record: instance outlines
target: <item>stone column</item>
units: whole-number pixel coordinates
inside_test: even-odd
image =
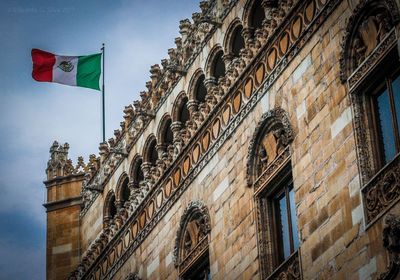
[[[218,100],[216,96],[214,96],[213,92],[215,87],[217,86],[217,82],[216,78],[211,76],[212,77],[207,78],[204,80],[204,84],[207,90],[207,93],[205,99],[210,108],[213,108],[218,102]]]
[[[181,151],[183,144],[183,140],[181,136],[181,130],[183,127],[182,123],[179,121],[172,122],[171,129],[173,133],[174,144],[175,150],[175,157]]]
[[[190,113],[191,119],[193,123],[195,129],[197,129],[201,124],[204,119],[203,119],[201,114],[199,111],[199,102],[195,100],[189,100],[187,103],[187,107]]]
[[[143,174],[145,179],[146,182],[147,180],[147,182],[152,184],[153,183],[152,181],[152,177],[150,172],[151,170],[152,164],[149,162],[143,162],[141,167],[142,169]]]

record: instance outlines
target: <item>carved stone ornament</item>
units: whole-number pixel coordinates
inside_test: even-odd
[[[391,31],[395,23],[399,21],[400,17],[398,8],[394,0],[363,0],[355,9],[349,20],[345,34],[342,43],[342,51],[340,61],[340,76],[342,83],[346,83],[348,79],[351,75],[373,52],[378,45],[383,42],[388,33]],[[367,68],[371,68],[375,65],[368,65]]]
[[[126,280],[141,280],[141,278],[135,273],[130,273],[123,279]]]
[[[202,201],[192,201],[185,210],[182,216],[179,226],[175,243],[174,254],[174,262],[176,267],[179,267],[180,272],[184,269],[200,257],[203,252],[208,248],[208,234],[211,230],[210,218],[208,210]]]
[[[65,143],[64,145],[60,145],[57,141],[54,141],[50,149],[50,159],[48,160],[46,172],[47,174],[47,179],[50,180],[59,177],[63,177],[71,175],[83,174],[89,171],[89,163],[87,166],[84,162],[83,157],[79,157],[76,166],[74,167],[71,159],[68,158],[69,144]]]
[[[247,158],[247,175],[246,177],[248,186],[252,186],[255,181],[269,165],[283,153],[285,149],[294,139],[294,133],[291,127],[287,113],[282,108],[275,108],[264,114],[258,124],[253,135],[249,148]]]
[[[400,198],[400,155],[399,155],[376,175],[362,190],[363,199],[364,199],[366,218],[367,224],[372,222],[381,214]]]
[[[272,275],[269,276],[269,279],[285,280],[289,279],[293,280],[297,279],[301,279],[301,273],[299,256],[299,252],[298,251],[294,254],[287,260],[276,270],[274,271]]]
[[[390,280],[399,279],[400,273],[400,217],[390,214],[385,218],[385,225],[383,231],[383,245],[387,250],[389,254],[389,262],[388,266],[387,271],[381,274],[378,279],[381,280]]]
[[[369,182],[376,172],[377,168],[373,153],[373,137],[371,129],[372,126],[368,122],[369,103],[364,88],[360,85],[370,77],[372,72],[397,44],[396,36],[394,26],[400,19],[399,10],[394,0],[362,0],[354,10],[352,15],[349,19],[347,27],[342,43],[342,51],[340,61],[340,75],[342,83],[347,83],[350,98],[353,110],[357,155],[361,176],[361,183],[364,185]]]

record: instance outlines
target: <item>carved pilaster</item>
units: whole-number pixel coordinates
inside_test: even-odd
[[[152,163],[148,162],[143,162],[141,166],[144,177],[146,181],[151,183],[152,181],[152,177],[150,171],[151,171]]]
[[[189,100],[187,103],[187,107],[190,113],[191,119],[193,123],[193,128],[196,129],[199,127],[204,119],[203,119],[201,114],[199,111],[199,102],[195,100]]]
[[[218,100],[213,94],[213,91],[216,86],[217,86],[217,82],[216,78],[211,76],[211,77],[208,78],[204,80],[204,84],[207,90],[207,93],[205,99],[207,103],[207,105],[211,108],[215,106],[217,104]]]
[[[175,152],[176,156],[181,151],[183,144],[183,140],[181,135],[181,131],[183,127],[182,123],[178,121],[171,123],[171,129],[173,133]]]

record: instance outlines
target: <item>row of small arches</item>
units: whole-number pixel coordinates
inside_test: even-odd
[[[144,148],[141,156],[137,154],[132,163],[129,176],[125,173],[120,178],[115,192],[112,190],[107,194],[104,205],[104,217],[107,219],[115,216],[119,208],[124,207],[125,202],[129,200],[131,189],[129,183],[138,188],[145,179],[142,166],[145,163],[155,166],[162,153],[167,153],[169,149],[173,149],[174,141],[173,123],[179,123],[179,129],[185,128],[187,123],[191,118],[191,114],[188,107],[188,101],[194,101],[198,104],[206,103],[207,88],[205,82],[207,78],[213,78],[215,82],[226,75],[226,63],[240,56],[240,52],[245,46],[245,41],[242,35],[243,25],[240,19],[236,18],[230,25],[227,31],[227,35],[224,40],[225,50],[219,45],[214,46],[206,62],[206,75],[201,68],[195,72],[189,84],[189,95],[182,91],[176,99],[172,110],[172,114],[165,114],[161,120],[157,132],[157,137],[153,134],[149,135],[145,142]],[[248,12],[245,12],[244,21],[246,28],[254,30],[262,27],[265,16],[262,0],[250,0],[246,5]]]

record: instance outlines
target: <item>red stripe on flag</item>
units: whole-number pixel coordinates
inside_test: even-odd
[[[52,77],[53,67],[55,63],[55,56],[54,54],[37,49],[32,49],[31,53],[33,65],[32,76],[36,81],[45,82],[52,82]]]

